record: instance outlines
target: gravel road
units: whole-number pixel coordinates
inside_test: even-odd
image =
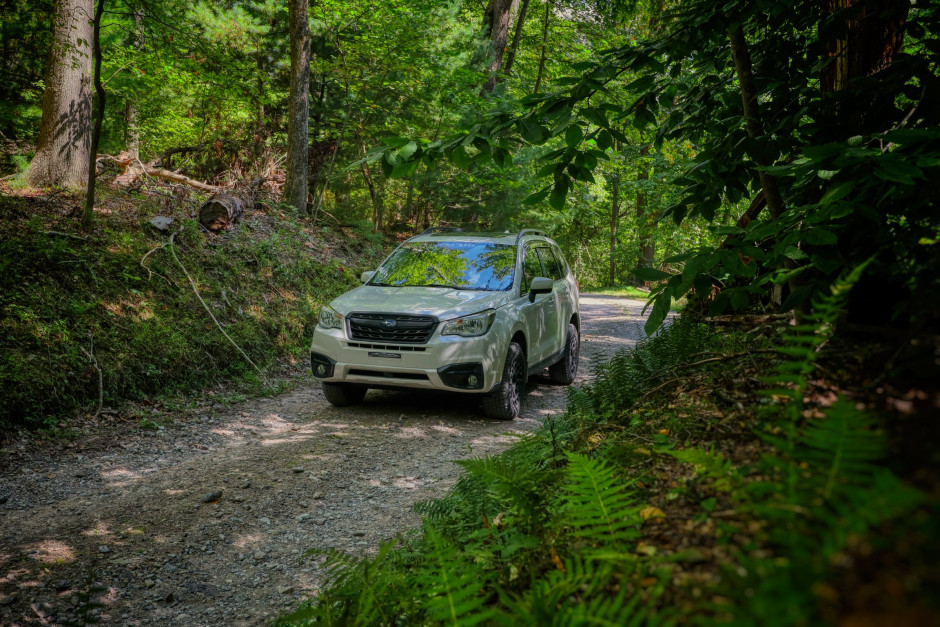
[[[564,411],[566,391],[542,375],[531,378],[523,415],[512,423],[484,420],[478,400],[453,394],[370,391],[361,407],[331,408],[314,382],[278,396],[215,409],[172,415],[168,425],[157,430],[139,429],[139,422],[99,429],[70,441],[38,442],[25,435],[0,447],[0,625],[61,625],[78,624],[261,625],[316,590],[321,581],[316,561],[302,557],[307,549],[332,547],[355,553],[370,552],[383,540],[416,527],[420,520],[411,509],[415,502],[444,495],[459,474],[453,460],[499,452],[513,443],[514,435],[536,429],[546,416]],[[644,337],[641,301],[582,294],[582,352],[578,385],[590,380],[594,366]]]

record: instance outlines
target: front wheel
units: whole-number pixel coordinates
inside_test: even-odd
[[[503,420],[512,420],[518,416],[521,410],[522,399],[525,393],[525,387],[527,379],[527,369],[525,356],[519,344],[512,342],[509,346],[500,385],[496,390],[483,397],[483,406],[484,412],[487,417]]]
[[[337,383],[323,382],[322,385],[324,394],[329,403],[338,407],[343,407],[358,404],[363,400],[368,388],[365,386],[346,383]]]
[[[564,352],[560,360],[549,367],[549,375],[552,382],[557,384],[566,385],[570,385],[575,379],[577,375],[579,362],[579,348],[580,342],[577,327],[573,324],[569,324]]]

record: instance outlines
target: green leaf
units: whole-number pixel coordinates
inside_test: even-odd
[[[531,194],[521,202],[525,205],[532,205],[537,204],[544,200],[549,194],[551,190],[547,188]]]
[[[402,159],[407,160],[411,158],[413,154],[414,155],[418,148],[416,141],[410,141],[407,143],[398,150],[398,154]]]
[[[638,267],[631,270],[631,273],[640,280],[645,281],[659,281],[673,276],[672,274],[648,267]]]
[[[609,126],[609,123],[603,111],[595,108],[589,108],[582,111],[582,115],[591,122],[602,128]]]
[[[556,210],[560,210],[563,209],[570,184],[568,177],[564,175],[556,177],[556,181],[549,198],[549,205]]]
[[[390,147],[397,148],[408,144],[411,140],[405,137],[396,136],[394,137],[383,138],[381,141],[386,145]]]
[[[662,324],[670,309],[672,297],[671,292],[668,288],[656,297],[653,308],[644,326],[645,331],[649,336],[656,331]]]
[[[604,151],[611,147],[612,143],[611,134],[606,130],[602,130],[596,135],[595,141],[597,145],[600,150]]]
[[[469,167],[473,160],[467,152],[465,146],[459,145],[454,149],[451,157],[453,161],[458,167],[463,169]]]
[[[566,129],[565,138],[566,144],[573,149],[577,147],[583,139],[584,135],[580,125],[574,124]]]
[[[540,145],[548,138],[549,134],[547,128],[541,125],[525,121],[520,121],[517,126],[523,138],[528,142],[536,145]]]
[[[827,245],[836,244],[838,240],[836,234],[828,230],[820,228],[815,228],[801,232],[801,240],[812,245]]]
[[[787,257],[795,261],[803,260],[808,258],[808,255],[803,251],[795,246],[789,245],[791,246],[787,246],[783,253]]]

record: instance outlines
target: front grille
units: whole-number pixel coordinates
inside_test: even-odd
[[[431,316],[419,316],[400,314],[361,313],[352,313],[347,316],[350,338],[356,340],[366,340],[386,342],[421,344],[426,343],[433,333],[438,323],[437,319]],[[394,326],[389,322],[394,320]]]
[[[376,377],[382,377],[392,379],[419,380],[429,380],[429,378],[426,374],[418,373],[412,373],[392,372],[358,369],[349,369],[348,374],[352,375]]]
[[[352,342],[348,342],[346,346],[353,348],[357,348],[375,350],[379,350],[403,352],[424,352],[428,349],[424,347],[391,345],[381,344],[362,343]]]

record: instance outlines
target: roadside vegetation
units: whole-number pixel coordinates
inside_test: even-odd
[[[193,216],[199,201],[184,190],[180,196],[157,191],[108,195],[101,208],[105,213],[90,231],[75,230],[70,196],[0,195],[0,338],[0,427],[66,425],[79,416],[117,409],[125,401],[185,403],[196,392],[218,384],[234,383],[248,393],[272,393],[285,383],[285,376],[305,373],[311,329],[320,305],[358,283],[358,271],[378,263],[385,251],[383,239],[353,230],[310,229],[270,202],[260,202],[235,230],[218,236],[204,231]],[[225,337],[200,302],[201,296],[219,323],[245,356]],[[161,231],[149,221],[157,216],[174,220]],[[190,274],[199,292],[198,298],[186,274]],[[246,356],[262,371],[256,371]]]
[[[859,270],[836,284],[830,296],[818,298],[812,314],[802,321],[756,318],[723,329],[685,316],[644,343],[599,368],[593,385],[571,391],[567,411],[499,456],[457,462],[465,471],[447,497],[417,506],[425,520],[420,531],[386,544],[373,557],[356,557],[333,551],[311,551],[309,559],[324,559],[331,583],[278,624],[369,625],[389,624],[626,625],[713,624],[795,625],[873,620],[882,624],[930,624],[936,614],[938,512],[936,471],[925,471],[934,455],[921,423],[935,410],[923,394],[897,383],[912,375],[901,368],[884,370],[877,354],[889,347],[873,345],[871,359],[846,365],[844,355],[851,344],[832,335]],[[873,378],[891,391],[871,390]]]

